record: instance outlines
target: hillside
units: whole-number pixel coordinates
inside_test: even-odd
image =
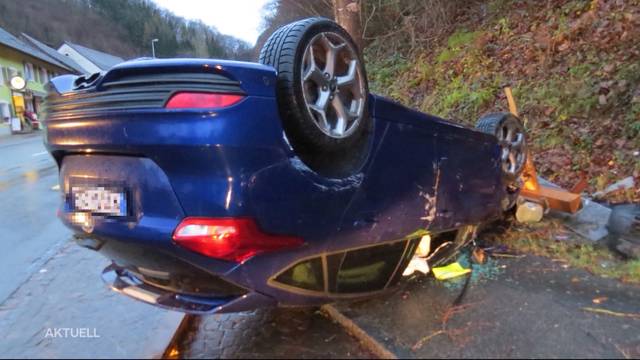
[[[372,90],[415,108],[471,125],[485,112],[508,110],[501,86],[508,84],[512,86],[521,115],[527,124],[535,162],[540,174],[569,188],[582,177],[588,181],[587,191],[592,193],[622,178],[634,175],[636,184],[640,183],[640,43],[640,0],[582,0],[522,1],[492,0],[475,2],[454,12],[441,31],[427,40],[407,41],[407,32],[377,24],[377,37],[370,38],[366,51],[368,73]],[[640,200],[640,186],[636,187],[609,200]],[[409,16],[421,19],[420,12]]]
[[[52,46],[58,47],[63,41],[70,41],[120,56],[127,59],[151,55],[150,42],[157,37],[156,52],[157,57],[176,57],[180,56],[243,59],[250,59],[252,49],[243,41],[220,33],[215,29],[201,22],[185,20],[157,7],[152,1],[144,0],[0,0],[0,27],[14,34],[24,32]]]

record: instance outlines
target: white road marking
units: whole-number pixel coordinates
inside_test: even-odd
[[[31,155],[32,157],[41,156],[47,154],[47,151],[45,151],[41,152],[35,153]]]
[[[53,186],[52,185],[51,190],[56,191],[60,190],[60,185],[58,184]]]

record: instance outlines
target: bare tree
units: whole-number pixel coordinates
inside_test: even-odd
[[[361,0],[333,0],[334,14],[336,22],[342,26],[349,33],[356,43],[359,48],[362,49],[362,35],[361,12]]]

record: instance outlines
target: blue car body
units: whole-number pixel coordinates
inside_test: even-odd
[[[106,73],[89,77],[62,76],[51,80],[44,144],[59,164],[61,187],[65,194],[58,216],[75,232],[78,243],[107,255],[115,263],[104,271],[103,278],[115,290],[156,305],[193,313],[240,311],[262,306],[297,306],[316,305],[341,299],[368,296],[392,289],[412,255],[419,238],[427,232],[434,235],[451,233],[501,216],[506,189],[500,170],[498,143],[496,137],[412,110],[379,96],[370,95],[369,112],[374,124],[361,167],[349,177],[331,178],[317,174],[296,155],[284,133],[276,100],[276,70],[260,64],[213,60],[177,59],[136,61],[120,64]],[[305,243],[295,248],[258,254],[239,263],[208,257],[180,246],[171,238],[179,223],[187,217],[252,218],[264,233],[297,236]],[[218,75],[220,90],[244,94],[243,100],[220,110],[164,108],[158,97],[140,97],[140,86],[162,87],[144,79],[185,73]],[[128,190],[127,217],[93,217],[90,230],[73,220],[74,210],[69,194],[74,184],[117,186]],[[349,253],[361,249],[372,249],[377,253],[357,256],[388,258],[389,265],[367,264],[350,272],[341,270]],[[304,285],[315,267],[322,266],[320,284]],[[306,271],[290,269],[307,260]],[[279,276],[298,278],[293,281],[279,283]],[[120,92],[104,95],[117,84]]]

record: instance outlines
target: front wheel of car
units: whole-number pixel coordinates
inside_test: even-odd
[[[259,62],[274,67],[277,71],[277,98],[284,129],[288,139],[295,151],[323,170],[339,173],[357,163],[359,149],[370,131],[371,123],[368,113],[368,86],[365,69],[362,58],[355,43],[346,31],[333,21],[325,18],[309,18],[283,26],[271,35],[264,45],[260,53]],[[333,163],[347,162],[337,167],[317,158],[331,158]]]

